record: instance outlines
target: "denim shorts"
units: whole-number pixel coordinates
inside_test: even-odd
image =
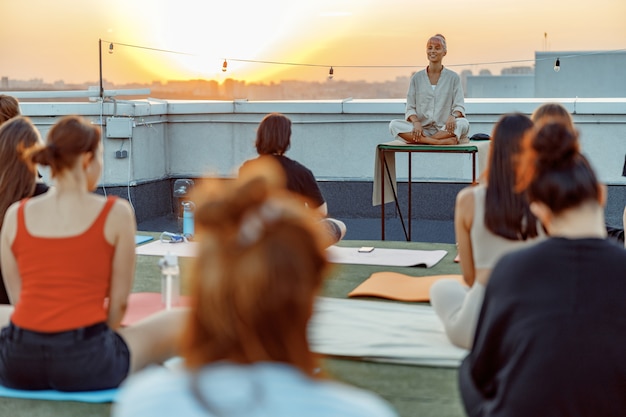
[[[84,391],[106,389],[117,387],[127,377],[130,367],[130,355],[128,347],[122,337],[110,329],[106,322],[68,331],[53,333],[42,333],[22,329],[11,323],[0,331],[0,384],[10,388],[32,390],[54,389],[61,391]]]

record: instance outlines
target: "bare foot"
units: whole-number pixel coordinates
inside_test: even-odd
[[[453,133],[446,131],[441,130],[432,135],[432,139],[437,141],[437,143],[435,144],[442,145],[454,145],[458,143],[458,141],[456,137]]]
[[[445,139],[440,139],[438,140],[438,144],[443,145],[456,145],[458,142],[455,137],[451,138]]]
[[[419,144],[419,138],[413,138],[413,137],[412,133],[399,133],[398,136],[404,140],[409,144]]]
[[[425,136],[421,138],[420,139],[419,143],[421,144],[434,145],[453,145],[457,143],[456,138],[457,137],[448,138],[444,139],[440,139],[433,136]]]

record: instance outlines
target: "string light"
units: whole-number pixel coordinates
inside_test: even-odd
[[[223,60],[222,71],[226,73],[229,61],[249,63],[294,66],[317,67],[324,67],[329,68],[328,78],[332,79],[334,75],[334,67],[341,68],[389,69],[398,68],[416,68],[416,65],[337,65],[331,66],[324,64],[301,63],[243,59],[228,58]],[[489,65],[523,63],[536,63],[542,61],[554,59],[551,56],[545,58],[541,58],[518,60],[514,60],[456,64],[448,64],[447,67],[469,67],[483,65]],[[103,42],[110,42],[109,49],[109,53],[112,54],[114,45],[143,49],[162,52],[193,56],[199,56],[195,54],[149,47],[108,41]],[[618,50],[597,51],[573,54],[563,57],[568,58],[591,55],[613,53],[626,52],[626,49],[616,49]],[[554,71],[556,72],[560,71],[560,56],[555,60]]]
[[[109,47],[109,51],[113,51],[113,45],[123,46],[133,48],[149,50],[153,51],[169,53],[182,55],[193,56],[197,56],[197,54],[194,54],[177,51],[162,49],[143,46],[139,45],[127,44],[118,42],[114,42],[106,40],[101,40],[101,41],[110,43]]]
[[[447,64],[446,67],[467,67],[485,65],[524,63],[535,63],[547,60],[552,60],[552,57],[548,57],[542,58],[516,60],[480,62],[454,64]],[[239,59],[229,58],[230,61],[249,63],[264,64],[295,66],[318,67],[329,67],[328,65],[322,64],[300,63],[273,61],[255,60]],[[335,65],[330,68],[363,68],[367,69],[388,68],[416,68],[416,65]],[[569,55],[563,57],[565,58],[574,58],[582,56],[616,53],[626,52],[626,49],[617,49],[615,50],[608,50],[576,53]],[[560,68],[560,57],[556,59]]]

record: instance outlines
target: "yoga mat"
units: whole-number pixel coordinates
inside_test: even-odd
[[[332,246],[327,249],[328,259],[333,263],[348,264],[375,265],[407,267],[416,266],[422,266],[429,268],[438,263],[448,252],[444,250],[418,250],[400,249],[376,248],[370,252],[359,252],[359,248]]]
[[[168,252],[179,257],[191,257],[195,256],[197,243],[193,242],[181,242],[177,243],[163,242],[156,240],[155,241],[136,247],[136,254],[139,255],[162,256],[166,255]]]
[[[357,251],[360,248],[332,246],[327,249],[327,254],[330,261],[335,263],[350,264],[375,265],[408,267],[411,266],[423,266],[429,268],[438,263],[448,252],[444,250],[419,250],[376,248],[371,252],[365,253]],[[177,243],[163,242],[156,240],[155,241],[136,247],[136,255],[163,256],[169,252],[180,257],[195,257],[197,242],[181,242]]]
[[[61,401],[72,401],[92,403],[103,403],[116,401],[115,400],[118,393],[118,388],[94,391],[67,392],[52,390],[17,390],[0,386],[0,397],[7,397],[25,399],[50,400]]]
[[[140,292],[138,293],[131,293],[128,300],[128,304],[126,312],[122,321],[122,326],[127,326],[135,323],[153,314],[163,310],[164,308],[161,301],[161,293]],[[181,294],[178,306],[188,306],[190,302],[190,297],[182,295]]]
[[[135,235],[135,244],[138,245],[149,241],[153,239],[153,237],[149,236],[139,235]]]
[[[69,392],[50,390],[20,390],[4,387],[0,385],[0,397],[7,397],[25,399],[88,402],[93,403],[114,402],[118,392],[118,388],[103,390],[91,391]],[[124,326],[132,324],[159,311],[163,310],[160,293],[131,293],[126,313],[122,322]],[[189,305],[189,297],[182,296],[179,305]],[[172,364],[177,364],[181,359],[170,360]]]
[[[445,334],[443,326],[431,306],[425,305],[319,297],[316,301],[314,313],[308,328],[309,340],[313,351],[318,353],[343,357],[351,357],[369,361],[452,368],[457,367],[468,352],[451,344]]]
[[[384,298],[402,301],[425,302],[430,301],[429,291],[432,284],[436,281],[442,279],[453,279],[458,281],[463,284],[465,283],[463,279],[462,275],[436,275],[419,277],[415,277],[399,273],[386,271],[374,273],[366,280],[347,295],[350,297],[367,296]]]

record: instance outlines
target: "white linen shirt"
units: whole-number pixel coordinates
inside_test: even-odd
[[[437,130],[442,130],[448,117],[455,111],[458,111],[465,115],[464,96],[460,78],[457,73],[444,67],[434,90],[433,89],[427,73],[426,69],[419,71],[412,76],[407,94],[407,99],[405,115],[407,121],[411,115],[416,115],[421,123],[423,128],[426,129],[437,127]]]

